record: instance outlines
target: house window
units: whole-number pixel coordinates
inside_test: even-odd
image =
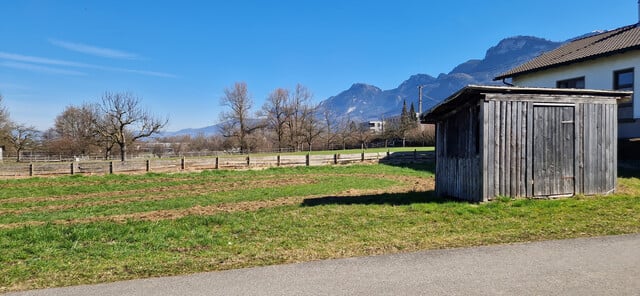
[[[633,91],[634,85],[634,68],[614,71],[613,84],[613,90],[628,90]],[[618,115],[619,119],[623,120],[628,120],[633,118],[633,99],[628,102],[622,103],[618,105]]]
[[[556,86],[558,88],[565,88],[584,89],[585,87],[585,76],[581,77],[557,81]]]
[[[624,70],[615,71],[614,73],[614,90],[633,90],[634,74],[634,69],[626,69]]]

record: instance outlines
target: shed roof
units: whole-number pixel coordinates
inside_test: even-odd
[[[556,49],[543,54],[525,63],[495,77],[494,80],[498,80],[565,65],[606,56],[622,53],[631,50],[640,49],[640,26],[635,24],[572,41],[565,44]]]
[[[621,91],[605,90],[583,89],[556,88],[519,87],[511,86],[497,86],[475,85],[468,85],[433,107],[428,111],[420,115],[421,122],[426,123],[434,123],[442,116],[454,110],[458,107],[466,103],[472,102],[478,99],[478,95],[487,94],[526,94],[549,95],[557,95],[574,96],[581,95],[603,97],[610,97],[620,99],[627,99],[631,97],[633,93],[632,91]]]

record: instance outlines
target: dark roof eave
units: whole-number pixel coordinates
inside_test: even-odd
[[[596,59],[604,57],[612,56],[617,54],[621,54],[629,51],[636,50],[640,49],[640,44],[635,46],[629,47],[609,52],[582,58],[563,62],[532,69],[501,75],[493,78],[493,81],[497,81],[505,79],[523,75],[537,72],[554,68],[568,65]]]
[[[547,88],[529,87],[514,87],[496,86],[474,85],[468,85],[433,107],[425,113],[421,114],[420,119],[422,123],[436,123],[444,115],[461,105],[475,99],[480,99],[480,97],[473,97],[474,94],[479,95],[494,93],[532,94],[553,94],[576,95],[588,95],[618,97],[620,99],[629,98],[634,93],[630,91],[598,90],[590,89]]]

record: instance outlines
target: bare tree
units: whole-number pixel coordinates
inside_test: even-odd
[[[279,87],[270,94],[262,108],[261,113],[266,119],[266,126],[274,132],[278,150],[282,149],[285,143],[285,134],[286,132],[289,112],[286,111],[289,103],[289,91]]]
[[[165,143],[153,143],[151,147],[151,151],[153,155],[158,157],[159,158],[163,158],[161,157],[165,154],[166,148],[167,147],[163,144]]]
[[[184,135],[180,136],[176,136],[163,138],[160,140],[163,142],[170,143],[170,147],[173,152],[176,156],[182,156],[185,151],[189,148],[189,145],[191,141],[191,137],[188,135]]]
[[[10,115],[8,109],[4,106],[3,101],[3,97],[0,93],[0,138],[6,138],[8,135],[11,129],[11,124]]]
[[[329,107],[325,105],[325,106],[321,107],[322,118],[324,126],[324,131],[325,149],[329,149],[336,140],[338,136],[338,129],[339,125],[336,121],[337,117],[334,110]]]
[[[168,119],[161,120],[140,107],[140,99],[129,93],[114,93],[106,92],[102,97],[101,103],[97,105],[97,109],[96,130],[99,134],[108,150],[116,143],[120,149],[120,157],[121,161],[125,161],[127,156],[127,146],[139,139],[147,137],[159,133],[164,126],[168,123]]]
[[[431,124],[419,124],[415,129],[410,130],[408,136],[409,140],[416,144],[423,146],[431,146],[435,145],[435,125]]]
[[[368,144],[372,139],[374,137],[374,133],[370,130],[368,126],[362,125],[352,124],[351,127],[353,140],[359,144],[362,148],[366,148]]]
[[[342,144],[342,148],[344,151],[347,147],[347,146],[353,137],[353,132],[352,130],[355,123],[352,121],[349,115],[345,116],[347,117],[343,117],[338,126],[338,133],[341,146]]]
[[[33,126],[28,126],[24,124],[11,124],[11,128],[10,132],[6,136],[7,140],[8,140],[15,150],[17,154],[17,162],[21,162],[21,153],[26,149],[31,148],[35,146],[37,142],[38,132]]]
[[[321,123],[316,113],[317,107],[313,107],[309,105],[304,105],[302,112],[301,133],[302,137],[307,145],[309,150],[312,150],[312,145],[315,140],[319,137],[322,132]]]
[[[304,139],[303,122],[304,124],[306,114],[304,110],[307,108],[312,97],[311,92],[304,86],[300,84],[297,84],[293,96],[287,109],[287,128],[288,126],[290,145],[296,150],[300,150]]]
[[[236,140],[242,152],[247,152],[249,148],[249,144],[247,136],[263,126],[255,122],[251,122],[250,111],[253,106],[253,101],[248,92],[246,83],[242,82],[236,82],[233,88],[225,88],[224,95],[220,100],[222,105],[231,110],[220,113],[220,120],[222,124],[221,128],[224,136]]]
[[[56,117],[54,125],[52,138],[47,139],[47,142],[50,147],[59,147],[58,149],[62,150],[71,155],[84,155],[89,153],[99,144],[96,124],[96,119],[95,108],[88,104],[84,104],[78,107],[74,106],[68,106],[61,114]]]

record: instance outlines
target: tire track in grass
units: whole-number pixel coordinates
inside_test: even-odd
[[[71,204],[54,205],[32,206],[28,208],[0,210],[0,215],[12,214],[16,215],[35,212],[45,212],[58,211],[86,207],[110,205],[131,203],[136,202],[157,201],[193,195],[227,192],[249,187],[252,188],[263,188],[274,187],[273,180],[254,180],[248,181],[227,183],[213,189],[211,185],[193,186],[185,185],[161,188],[154,190],[142,190],[120,191],[115,194],[112,192],[105,192],[98,194],[91,194],[80,196],[70,196],[59,198],[52,198],[52,201],[64,201],[104,197],[110,197],[106,200],[92,201],[82,201]],[[293,179],[277,180],[277,186],[303,185],[317,183],[318,179],[306,178],[304,179]],[[150,193],[163,193],[163,195],[137,196],[136,195],[143,194],[147,195]],[[120,198],[113,198],[120,196],[131,196]]]
[[[149,221],[172,220],[179,219],[190,215],[209,216],[222,213],[245,212],[256,211],[261,209],[300,204],[306,199],[332,197],[348,197],[383,194],[395,194],[413,192],[420,192],[433,190],[434,186],[434,178],[415,177],[391,175],[381,175],[361,174],[364,176],[383,178],[395,180],[401,183],[384,189],[350,189],[336,194],[326,195],[327,194],[286,197],[271,200],[224,203],[207,206],[196,206],[184,209],[168,210],[160,210],[144,212],[75,219],[57,220],[47,222],[39,221],[29,221],[14,223],[0,224],[0,229],[10,229],[28,226],[33,226],[44,225],[48,223],[62,225],[82,224],[100,222],[126,223],[128,221]]]
[[[36,197],[20,197],[0,199],[0,204],[46,202],[59,201],[78,200],[91,198],[110,197],[117,195],[127,195],[143,193],[158,192],[156,193],[174,190],[201,189],[206,188],[210,188],[212,184],[223,186],[230,183],[236,184],[239,183],[245,183],[248,181],[238,178],[231,178],[233,179],[207,180],[202,180],[202,183],[158,186],[151,188],[145,188],[125,190],[104,191],[92,193],[81,193],[50,196]],[[269,178],[257,178],[247,182],[252,182],[260,180],[265,180]],[[149,181],[144,182],[134,183],[131,184],[142,184],[153,183]],[[161,184],[163,181],[156,181],[155,184]],[[270,178],[279,177],[276,175],[270,176]]]

